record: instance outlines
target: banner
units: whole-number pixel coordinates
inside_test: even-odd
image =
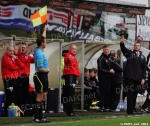
[[[140,35],[142,35],[143,39],[143,41],[150,41],[150,10],[146,10],[146,11],[145,15],[137,15],[137,36]]]
[[[34,5],[46,6],[53,7],[70,8],[79,9],[94,10],[110,12],[120,13],[124,13],[137,14],[145,14],[146,4],[148,4],[147,0],[141,0],[139,1],[143,1],[138,4],[132,0],[132,4],[131,1],[131,0],[128,1],[130,2],[120,1],[116,0],[118,1],[110,0],[89,0],[92,2],[87,1],[83,1],[79,3],[80,2],[74,1],[60,1],[44,0],[14,0],[15,3],[29,4]],[[114,6],[111,5],[114,4],[119,5],[118,7]],[[95,3],[96,1],[96,4],[91,4],[94,3]],[[130,7],[127,7],[128,6]]]
[[[10,6],[4,7],[0,6],[0,18],[1,16],[0,23],[0,27],[5,28],[20,28],[26,30],[32,31],[33,29],[32,23],[30,18],[31,16],[32,15],[40,9],[39,7],[32,8],[25,5],[21,5],[19,6]],[[80,16],[79,20],[77,19],[78,17],[78,15],[75,15],[75,17],[72,13],[69,15],[69,14],[69,10],[67,14],[67,12],[63,12],[58,10],[53,10],[55,9],[48,8],[47,15],[48,18],[47,21],[50,25],[55,25],[59,26],[59,25],[64,27],[75,28],[81,29],[82,22],[83,18],[83,16]],[[69,20],[69,16],[71,18],[70,22],[67,20]],[[68,25],[68,21],[69,23]]]
[[[119,15],[117,14],[115,18],[113,19],[111,18],[106,18],[108,17],[107,13],[106,15],[102,15],[102,12],[98,11],[95,11],[95,12],[82,9],[62,8],[48,8],[47,11],[47,22],[50,26],[48,30],[51,33],[61,33],[62,36],[65,36],[72,39],[73,40],[83,40],[100,41],[104,41],[119,40],[117,36],[114,37],[116,38],[110,36],[110,32],[107,32],[114,28],[117,35],[116,31],[119,31],[113,26],[122,22],[121,20],[116,20]],[[0,6],[1,13],[0,24],[0,28],[4,29],[7,35],[7,28],[17,30],[18,33],[20,29],[25,30],[25,32],[29,33],[33,31],[41,32],[41,25],[34,28],[33,27],[30,17],[36,12],[40,10],[42,8],[36,7],[31,7],[24,5],[20,5],[16,6],[10,6],[4,7]],[[113,24],[108,24],[111,22],[113,22]],[[107,23],[108,19],[110,20],[109,22],[108,21]],[[6,16],[7,13],[7,18]],[[103,21],[102,19],[103,16]]]
[[[16,6],[2,7],[0,5],[0,18],[5,19],[9,19],[7,18],[12,19],[13,19],[17,18],[18,14],[18,7]]]

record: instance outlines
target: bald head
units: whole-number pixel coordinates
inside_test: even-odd
[[[74,54],[76,54],[77,50],[77,46],[74,44],[72,44],[69,49],[69,51],[70,51]]]

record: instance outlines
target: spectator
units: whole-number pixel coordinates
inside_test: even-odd
[[[70,116],[74,116],[76,115],[73,110],[73,101],[69,99],[73,99],[73,98],[75,91],[76,81],[78,76],[80,76],[80,73],[77,60],[75,56],[77,52],[77,46],[74,44],[72,44],[69,49],[69,52],[65,55],[64,62],[65,64],[64,69],[63,76],[65,80],[65,85],[63,87],[63,103],[64,109],[67,115]]]
[[[18,63],[18,59],[14,54],[14,47],[8,47],[6,54],[2,57],[1,67],[2,77],[4,85],[5,95],[5,102],[4,111],[4,115],[7,116],[7,109],[10,104],[11,106],[11,103],[15,103],[16,104],[17,102],[15,98],[16,90],[17,83],[17,79],[19,75],[18,71],[19,71],[20,68],[17,66],[23,67],[22,64],[21,65],[19,61]]]
[[[144,86],[146,75],[146,60],[144,56],[141,51],[140,52],[141,47],[140,43],[136,42],[135,44],[134,42],[134,49],[133,51],[126,48],[124,44],[125,39],[124,36],[121,36],[120,40],[121,40],[120,44],[121,50],[126,58],[127,58],[127,61],[126,66],[124,71],[124,75],[123,75],[126,80],[127,99],[127,114],[140,114],[136,109],[136,100],[138,92],[139,86],[140,88],[143,84]]]
[[[98,111],[102,111],[107,112],[109,111],[109,107],[110,91],[110,75],[115,73],[116,72],[112,69],[111,68],[111,63],[109,59],[109,54],[110,50],[108,46],[104,46],[103,48],[103,52],[99,58],[98,58],[97,62],[98,66],[97,64],[98,68],[98,78],[100,85],[99,90],[100,88],[100,110]],[[101,109],[104,107],[104,110]]]
[[[142,106],[142,110],[141,108],[142,111],[150,113],[150,52],[147,57],[147,65],[148,79],[148,83],[147,88],[148,86],[147,91],[147,97],[143,105]]]
[[[64,58],[65,56],[68,52],[68,50],[63,50],[62,53],[62,62],[61,60],[62,66],[62,74],[63,76],[64,66]]]
[[[93,68],[89,70],[90,78],[90,79],[92,82],[92,90],[95,95],[95,96],[94,100],[98,100],[99,99],[98,94],[97,87],[98,89],[99,84],[96,77],[95,72],[95,68]]]
[[[64,65],[64,58],[65,56],[68,52],[68,50],[63,50],[62,53],[62,58],[61,62],[62,72],[61,83],[63,87],[65,84],[65,79],[63,77]],[[63,97],[62,95],[61,99],[61,103],[63,100],[62,99]],[[63,95],[63,91],[62,94]],[[63,111],[65,111],[64,109]],[[62,104],[63,106],[63,103]]]
[[[28,104],[29,90],[29,84],[30,68],[30,63],[34,63],[34,57],[27,54],[28,47],[26,43],[22,42],[24,43],[21,43],[20,48],[18,55],[19,60],[24,64],[24,68],[20,70],[19,82],[21,86],[20,91],[20,102],[21,106],[26,106],[24,105]]]
[[[99,84],[100,86],[98,79],[98,69],[94,68],[91,69],[94,69],[94,74],[96,75],[94,75],[96,79],[97,83],[96,81],[97,91],[97,100],[99,100],[100,95],[99,88]]]
[[[93,96],[93,90],[92,92],[93,85],[91,84],[93,84],[91,79],[90,81],[89,69],[86,69],[85,67],[84,72],[84,109],[89,110],[90,105],[91,105],[93,99],[94,98],[90,96]]]
[[[119,102],[120,98],[120,93],[122,81],[123,80],[122,78],[122,74],[123,70],[121,66],[117,63],[117,54],[115,50],[111,50],[110,53],[111,68],[112,67],[114,69],[115,73],[111,75],[110,82],[110,111],[115,111]]]
[[[22,94],[21,90],[22,92],[21,88],[22,89],[20,81],[20,77],[17,78],[16,89],[15,96],[16,102],[16,106],[17,104],[20,108],[21,106]],[[19,68],[18,71],[19,75],[21,70],[22,71],[23,70],[25,66],[24,63],[22,63],[18,57],[18,50],[19,52],[18,46],[15,46],[14,49],[14,54],[17,59]]]

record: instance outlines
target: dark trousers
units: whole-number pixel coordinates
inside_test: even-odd
[[[149,92],[150,94],[150,73],[148,73],[148,83],[147,88],[148,86],[147,92]]]
[[[123,90],[123,97],[122,95],[123,102],[127,96],[127,94],[126,90]],[[123,89],[127,89],[124,87],[126,87],[126,83],[127,83],[125,79],[123,81]]]
[[[99,97],[100,103],[100,108],[105,107],[103,108],[108,109],[109,108],[110,96],[110,80],[109,76],[102,76],[99,80],[100,85],[99,90],[100,88],[100,99]]]
[[[63,102],[64,110],[66,113],[66,114],[70,115],[69,114],[73,113],[73,105],[74,99],[73,98],[75,91],[76,77],[75,75],[65,75],[64,77],[65,81],[65,85],[63,87],[63,91],[62,98]]]
[[[143,105],[142,106],[143,110],[144,109],[150,106],[150,72],[148,75],[148,79],[147,90],[148,94],[147,92],[147,97]]]
[[[18,102],[20,105],[19,104],[20,108],[23,104],[23,108],[27,103],[28,105],[29,95],[29,77],[21,77],[19,78],[18,87]]]
[[[94,97],[92,96],[94,96],[92,91],[88,89],[85,89],[84,92],[84,109],[89,110],[89,108],[92,103],[92,101]]]
[[[147,109],[145,108],[150,107],[150,94],[148,93],[147,92],[147,96],[145,101],[143,105],[142,106],[143,109]]]
[[[136,107],[135,109],[136,105],[136,101],[137,95],[139,91],[140,88],[141,90],[140,82],[132,80],[128,80],[126,81],[126,85],[125,89],[127,93],[127,113],[133,113],[131,112],[135,111]]]
[[[9,78],[10,79],[5,79],[3,80],[5,93],[5,99],[4,112],[6,113],[4,113],[7,117],[7,109],[10,104],[11,106],[11,102],[12,103],[16,104],[17,101],[16,96],[16,89],[17,79],[13,79]]]
[[[110,87],[110,108],[111,110],[115,110],[116,109],[118,104],[119,104],[120,97],[121,85],[122,84],[118,84],[111,82]]]

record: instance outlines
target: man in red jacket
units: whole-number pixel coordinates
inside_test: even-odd
[[[80,73],[77,60],[75,56],[77,51],[77,48],[75,44],[74,44],[70,46],[69,52],[65,55],[64,62],[64,67],[63,76],[65,80],[65,85],[63,87],[63,92],[62,97],[63,95],[63,100],[64,110],[68,116],[75,116],[74,112],[73,111],[73,99],[74,101],[73,97],[75,92],[75,88],[77,77],[80,76]]]
[[[18,54],[19,50],[18,46],[15,46],[14,49],[14,55],[16,56],[13,56],[19,60],[17,60],[18,62],[17,66],[18,65],[19,66],[18,73],[19,75],[17,79],[16,88],[15,97],[16,105],[19,105],[17,106],[21,107],[21,100],[22,98],[21,93],[22,95],[21,88],[20,77],[20,73],[24,68],[25,67],[24,63],[22,63],[18,57]]]
[[[8,47],[6,54],[2,57],[1,68],[2,78],[4,83],[5,95],[5,105],[4,109],[5,113],[3,114],[7,115],[7,110],[8,106],[12,103],[15,103],[16,105],[15,93],[16,95],[16,89],[17,79],[19,75],[19,69],[21,69],[17,66],[23,67],[19,60],[18,59],[14,54],[14,48],[12,47]]]
[[[20,60],[24,65],[24,68],[20,70],[20,73],[19,78],[20,76],[19,82],[21,86],[20,93],[21,98],[20,100],[20,104],[24,106],[21,107],[26,108],[27,103],[28,105],[29,89],[29,84],[30,68],[30,63],[34,63],[34,57],[30,55],[27,54],[27,44],[25,43],[21,43],[20,48],[18,55],[18,56]]]

